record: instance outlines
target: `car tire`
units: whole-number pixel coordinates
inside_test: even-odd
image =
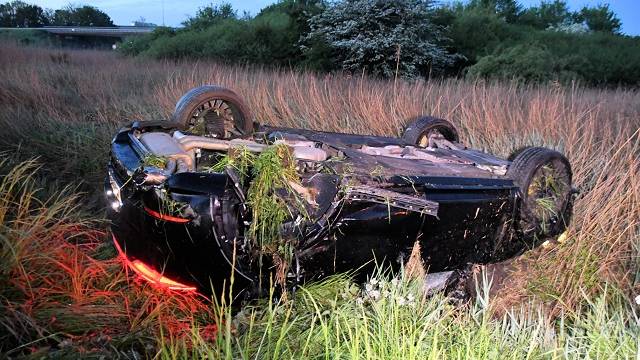
[[[507,159],[509,162],[513,162],[516,157],[521,153],[526,150],[530,148],[532,148],[532,146],[524,146],[517,148],[511,152]]]
[[[519,189],[520,198],[518,218],[516,222],[518,232],[527,239],[541,240],[547,237],[558,235],[566,229],[572,209],[573,192],[572,187],[572,171],[569,162],[565,156],[556,151],[541,147],[529,147],[527,148],[519,149],[507,171],[507,176],[512,179]]]
[[[251,115],[244,101],[233,91],[223,87],[212,85],[204,85],[190,90],[181,97],[177,103],[171,121],[180,129],[197,135],[208,136],[223,139],[229,139],[247,137],[253,133],[254,126]]]
[[[409,123],[403,132],[402,139],[405,143],[424,148],[428,146],[429,135],[435,131],[439,132],[445,139],[451,142],[459,142],[459,136],[457,131],[453,124],[446,120],[429,116],[425,116],[416,118]]]

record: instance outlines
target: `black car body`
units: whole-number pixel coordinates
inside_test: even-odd
[[[452,124],[440,119],[424,116],[410,124],[402,138],[357,135],[275,127],[246,122],[249,116],[240,100],[230,90],[207,86],[191,90],[179,101],[173,120],[166,122],[136,122],[120,130],[113,139],[105,191],[111,205],[112,233],[117,246],[134,270],[147,279],[176,290],[225,291],[233,277],[234,293],[247,297],[258,296],[277,275],[278,261],[268,258],[258,261],[248,231],[253,220],[247,194],[247,185],[232,167],[212,172],[210,166],[226,153],[241,149],[259,153],[276,144],[288,148],[300,179],[292,190],[308,210],[304,217],[290,213],[280,226],[280,235],[294,239],[289,262],[280,277],[283,285],[292,285],[338,272],[358,269],[362,275],[382,260],[396,267],[406,261],[416,242],[420,244],[422,258],[431,271],[451,270],[472,263],[484,263],[502,260],[537,244],[542,238],[557,234],[565,228],[572,207],[571,171],[567,160],[557,152],[542,148],[526,148],[507,160],[463,147]],[[149,156],[163,157],[164,164],[149,165]],[[536,201],[545,195],[547,212],[540,211]],[[532,189],[534,184],[550,182],[552,186]],[[224,111],[216,110],[216,100],[224,104]],[[224,131],[225,121],[236,131]],[[195,125],[194,119],[204,119]]]

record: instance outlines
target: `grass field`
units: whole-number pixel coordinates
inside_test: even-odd
[[[640,93],[634,89],[591,89],[550,84],[535,86],[455,80],[410,82],[294,72],[200,62],[160,62],[122,58],[110,52],[49,50],[0,44],[0,62],[0,171],[0,353],[10,357],[233,358],[515,358],[637,358],[640,339],[639,307],[633,300],[640,292]],[[212,302],[183,295],[168,296],[139,282],[123,270],[109,242],[101,208],[101,190],[110,139],[116,128],[134,119],[165,119],[183,92],[196,85],[211,83],[230,87],[246,99],[257,120],[266,123],[369,134],[398,135],[406,120],[418,114],[431,114],[452,120],[468,145],[504,156],[524,145],[542,145],[561,150],[573,164],[575,182],[581,192],[576,204],[573,219],[565,240],[527,253],[510,265],[508,275],[497,284],[489,279],[478,284],[480,296],[465,306],[453,306],[440,296],[423,298],[415,280],[382,271],[364,288],[352,283],[345,274],[304,288],[287,301],[260,301],[232,314],[222,298]]]

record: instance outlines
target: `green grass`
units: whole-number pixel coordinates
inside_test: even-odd
[[[487,296],[488,282],[480,285],[480,296],[466,306],[456,307],[440,294],[429,298],[424,297],[419,282],[384,274],[373,278],[361,289],[344,276],[336,276],[319,283],[302,287],[292,300],[285,302],[269,302],[246,308],[228,320],[234,327],[234,333],[223,333],[215,342],[205,341],[195,330],[187,338],[161,343],[160,358],[167,359],[189,358],[296,359],[304,358],[321,359],[529,359],[552,358],[633,358],[637,355],[639,323],[631,304],[625,303],[624,296],[611,290],[594,299],[585,299],[585,306],[575,313],[562,315],[554,319],[546,317],[542,308],[532,305],[496,317],[491,310],[491,302]]]
[[[306,210],[299,196],[293,189],[291,184],[300,182],[299,176],[295,168],[295,161],[289,147],[283,144],[278,144],[269,147],[255,158],[252,165],[252,179],[248,189],[247,199],[252,212],[252,220],[249,229],[249,234],[256,249],[259,253],[258,266],[262,267],[263,254],[270,256],[276,269],[276,282],[283,286],[286,280],[286,274],[291,263],[296,242],[296,234],[283,234],[282,229],[283,223],[288,219],[293,219],[297,216],[306,216]]]
[[[298,216],[308,217],[307,210],[300,195],[293,189],[292,184],[299,184],[300,178],[296,168],[296,164],[289,147],[283,144],[277,144],[269,147],[264,151],[256,155],[252,153],[245,147],[230,150],[228,154],[221,156],[217,162],[211,166],[205,167],[202,171],[219,173],[231,169],[237,172],[242,186],[246,189],[248,204],[251,209],[251,222],[248,232],[259,267],[263,267],[263,256],[269,256],[272,263],[276,269],[276,280],[278,284],[284,285],[286,273],[291,263],[296,242],[295,234],[285,234],[282,230],[283,223]]]
[[[256,159],[256,155],[249,151],[245,145],[238,148],[233,148],[226,154],[220,157],[220,159],[214,164],[210,166],[201,168],[201,171],[208,172],[222,173],[229,167],[238,173],[240,179],[241,185],[245,185],[246,182],[251,175],[251,167]]]
[[[166,157],[152,154],[147,154],[142,160],[142,165],[144,166],[148,166],[155,167],[160,169],[164,169],[166,167],[168,160]]]

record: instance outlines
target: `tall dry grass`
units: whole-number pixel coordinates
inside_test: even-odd
[[[33,160],[6,167],[8,160],[2,159],[0,167],[4,170],[0,182],[0,354],[10,358],[26,354],[39,358],[49,355],[64,358],[76,358],[89,354],[98,357],[139,357],[155,347],[157,338],[164,334],[178,338],[189,332],[196,319],[213,324],[213,313],[207,304],[192,296],[167,296],[128,276],[110,244],[105,242],[104,223],[77,213],[82,199],[63,189],[52,195],[44,194],[38,186],[37,176],[38,166]],[[51,352],[50,344],[59,344],[55,353]]]
[[[541,145],[558,149],[566,154],[573,166],[575,183],[581,191],[566,242],[530,253],[518,260],[513,273],[504,282],[509,286],[497,295],[507,307],[532,296],[557,309],[572,309],[583,293],[599,293],[606,282],[635,294],[639,293],[638,266],[640,203],[640,95],[636,89],[588,89],[577,85],[569,87],[551,84],[525,86],[505,83],[471,82],[460,80],[397,82],[333,74],[319,74],[245,67],[231,67],[208,62],[184,61],[175,62],[147,61],[119,57],[113,53],[94,51],[68,51],[68,57],[54,55],[60,51],[18,47],[4,44],[0,53],[0,121],[3,131],[0,141],[0,148],[13,150],[17,157],[39,156],[47,172],[47,184],[80,184],[96,205],[110,137],[115,129],[129,120],[167,118],[180,95],[193,86],[210,83],[232,88],[246,100],[256,119],[265,123],[316,129],[397,136],[408,119],[419,114],[429,114],[449,119],[459,127],[462,139],[471,146],[503,156],[524,145]]]

